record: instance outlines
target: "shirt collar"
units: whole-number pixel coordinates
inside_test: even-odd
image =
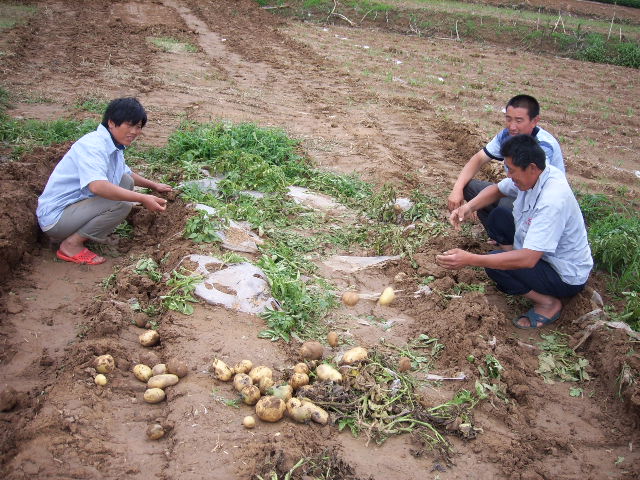
[[[125,146],[117,142],[109,130],[102,124],[98,125],[98,130],[102,133],[106,132],[108,134],[112,141],[116,149],[119,150],[123,151],[127,148]]]

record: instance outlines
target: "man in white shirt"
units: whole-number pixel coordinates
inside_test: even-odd
[[[511,214],[508,209],[497,209],[489,227],[504,234],[504,249],[487,255],[475,254],[459,249],[452,249],[436,257],[437,263],[446,268],[457,269],[467,266],[484,267],[489,277],[493,279],[500,290],[508,294],[524,296],[534,302],[534,307],[512,321],[517,328],[535,328],[553,323],[559,318],[562,307],[561,298],[576,295],[584,288],[593,264],[584,221],[579,206],[563,173],[552,165],[546,165],[544,151],[533,137],[526,135],[516,135],[502,145],[501,152],[504,157],[508,178],[483,190],[472,200],[453,210],[449,220],[455,228],[479,209],[496,202],[507,196],[516,196]],[[515,229],[508,223],[514,222]]]
[[[565,168],[562,153],[559,143],[550,133],[538,126],[540,110],[539,102],[533,97],[528,95],[517,95],[509,100],[505,109],[505,128],[496,135],[486,146],[471,157],[461,171],[448,198],[447,208],[452,211],[462,205],[465,201],[469,201],[479,194],[485,188],[493,184],[486,181],[474,179],[484,165],[492,160],[503,161],[504,159],[501,153],[501,146],[512,136],[523,134],[530,135],[536,139],[546,155],[546,164],[555,166],[564,174]],[[512,209],[512,198],[504,197],[499,202],[487,206],[477,211],[477,216],[486,229],[488,217],[493,209],[498,206],[508,209]]]
[[[107,260],[86,248],[83,244],[88,240],[104,242],[106,238],[128,215],[134,202],[138,202],[151,211],[162,211],[166,209],[167,200],[153,195],[133,192],[134,185],[145,187],[160,193],[170,192],[172,188],[168,185],[154,182],[132,172],[125,162],[123,153],[126,147],[130,146],[141,132],[147,121],[146,112],[137,99],[128,97],[113,100],[108,106],[96,131],[86,134],[75,143],[55,167],[42,194],[38,200],[37,215],[40,228],[53,240],[61,243],[56,255],[63,260],[80,264],[97,265]]]

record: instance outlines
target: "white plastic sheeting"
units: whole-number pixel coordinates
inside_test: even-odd
[[[249,263],[241,263],[228,265],[215,257],[193,254],[183,258],[180,263],[189,260],[198,264],[194,272],[204,276],[203,281],[197,285],[194,292],[196,296],[213,305],[222,305],[230,309],[253,314],[261,313],[268,309],[280,309],[278,302],[271,295],[266,275],[261,269]]]

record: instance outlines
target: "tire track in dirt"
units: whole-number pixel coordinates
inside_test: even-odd
[[[244,115],[252,120],[285,127],[299,138],[310,139],[312,159],[319,165],[343,171],[358,171],[366,177],[391,181],[401,172],[419,171],[426,159],[440,158],[445,153],[439,150],[438,137],[383,100],[370,104],[371,97],[360,90],[360,85],[352,80],[339,69],[298,42],[281,34],[270,25],[258,26],[250,24],[255,18],[243,19],[245,11],[235,14],[234,30],[227,35],[219,33],[220,19],[233,17],[221,14],[220,10],[206,9],[201,2],[188,2],[191,9],[172,0],[164,0],[164,5],[175,9],[187,25],[198,34],[198,42],[212,62],[225,71],[225,78],[231,79],[233,91],[232,97],[237,101],[238,93],[251,99],[251,104],[244,103]],[[323,138],[331,142],[331,152],[313,149],[314,142],[322,143]],[[221,106],[232,115],[237,105]],[[385,104],[384,115],[380,110],[379,102]],[[265,13],[251,15],[266,18]],[[202,106],[200,116],[206,112],[206,107]],[[318,77],[323,79],[322,85],[317,82]],[[220,5],[221,10],[231,8]]]

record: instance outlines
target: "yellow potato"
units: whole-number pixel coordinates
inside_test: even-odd
[[[157,388],[164,389],[170,386],[176,385],[179,381],[179,376],[172,374],[164,374],[153,376],[148,380],[147,385],[148,388]]]
[[[269,422],[277,422],[282,418],[286,409],[286,404],[282,399],[272,396],[266,396],[261,398],[256,405],[256,414],[261,420]]]
[[[157,440],[161,438],[165,435],[165,431],[161,424],[154,424],[149,426],[146,432],[147,436],[150,440]]]
[[[273,374],[271,369],[265,366],[256,366],[250,370],[248,374],[254,384],[259,384],[261,379],[265,377],[272,378]]]
[[[133,369],[134,376],[139,380],[146,383],[153,375],[152,369],[146,365],[142,364],[136,364]]]
[[[296,364],[293,368],[293,372],[296,373],[303,373],[308,375],[310,370],[309,369],[308,365],[305,363],[301,362]]]
[[[243,426],[248,429],[251,429],[255,427],[255,420],[253,416],[245,416],[242,423],[243,423]]]
[[[108,382],[108,381],[107,377],[103,374],[97,374],[94,379],[94,381],[97,385],[101,386],[105,386]]]
[[[152,376],[154,375],[158,375],[168,373],[167,370],[166,364],[162,363],[158,364],[156,364],[152,369]]]
[[[291,377],[289,381],[289,383],[294,390],[296,390],[305,385],[309,384],[309,377],[307,374],[303,373],[294,373]]]
[[[261,393],[261,394],[265,395],[272,388],[274,384],[274,382],[271,377],[266,377],[266,376],[261,378],[258,384],[259,389]]]
[[[234,369],[233,369],[235,373],[239,373],[248,374],[254,366],[250,360],[242,360],[234,366]]]
[[[339,343],[339,337],[337,333],[333,331],[332,331],[328,333],[327,339],[328,343],[330,346],[335,348]]]
[[[213,369],[213,373],[215,378],[222,381],[228,381],[233,377],[233,372],[226,364],[226,363],[221,360],[217,358],[213,360],[211,368]]]
[[[388,305],[394,300],[395,296],[395,292],[393,288],[392,287],[388,287],[383,290],[383,291],[378,300],[379,305]]]
[[[255,405],[261,397],[260,391],[258,387],[254,385],[248,385],[243,388],[240,392],[243,402],[248,405]]]
[[[342,380],[342,376],[336,369],[331,366],[327,364],[320,364],[316,369],[316,374],[319,379],[324,381],[341,382]]]
[[[238,373],[234,376],[233,380],[233,384],[235,389],[239,392],[245,387],[253,384],[251,378],[246,374],[242,373]]]
[[[150,388],[145,391],[143,397],[146,402],[153,404],[158,403],[162,401],[166,398],[166,394],[162,389],[158,388]]]
[[[107,373],[111,373],[115,368],[115,362],[112,356],[108,354],[102,355],[97,357],[94,362],[95,367],[98,372],[103,374]]]
[[[362,347],[355,347],[345,352],[342,358],[340,363],[349,365],[366,360],[368,355],[368,353],[366,349]]]
[[[139,343],[143,346],[147,347],[151,347],[157,345],[160,340],[160,336],[158,332],[154,330],[147,330],[139,336]]]
[[[311,418],[312,410],[308,408],[304,407],[301,400],[297,398],[291,398],[286,404],[287,412],[288,416],[297,422],[302,423],[308,422]]]
[[[311,411],[311,415],[310,416],[311,420],[322,425],[326,425],[328,422],[328,414],[325,410],[309,401],[305,400],[302,400],[302,407],[303,407]]]

